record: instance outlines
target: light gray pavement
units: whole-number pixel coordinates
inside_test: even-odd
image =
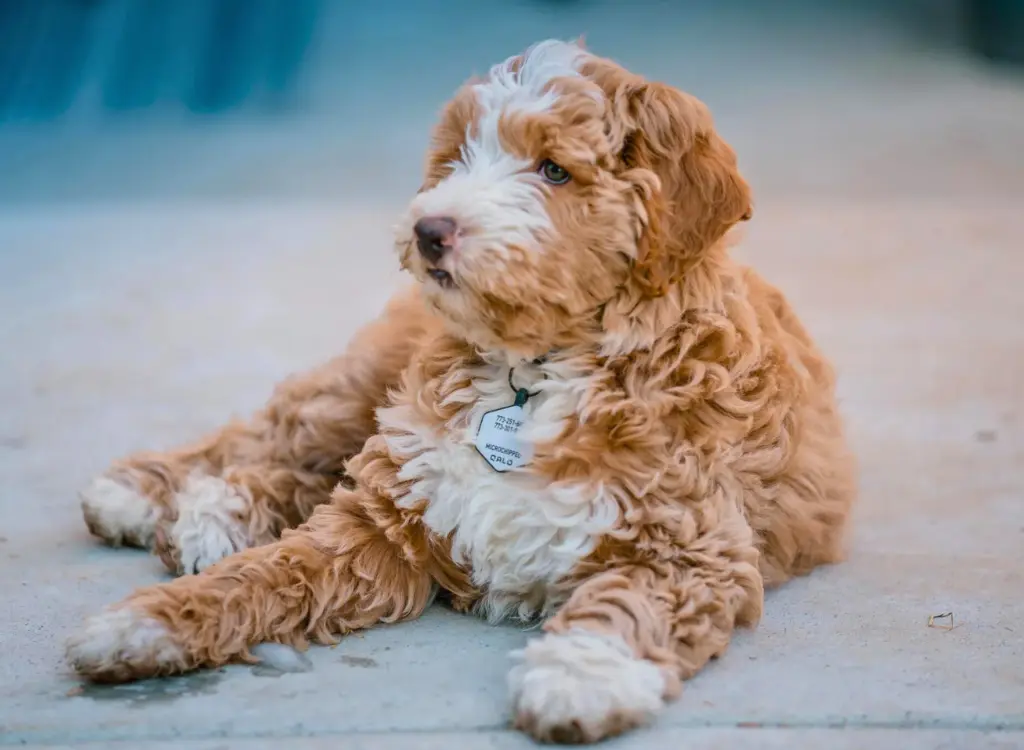
[[[99,547],[81,524],[75,491],[112,458],[140,447],[166,447],[258,406],[278,379],[335,353],[400,281],[390,250],[390,225],[416,182],[421,150],[432,112],[461,77],[537,38],[586,31],[592,47],[693,90],[712,103],[760,198],[739,254],[784,288],[840,369],[844,407],[862,466],[862,490],[848,561],[771,593],[760,629],[739,635],[728,654],[698,677],[652,727],[608,746],[626,748],[1024,748],[1024,309],[1024,83],[989,72],[866,13],[832,25],[796,28],[739,13],[679,18],[680,10],[569,9],[546,15],[531,6],[504,17],[499,5],[452,5],[451,16],[376,28],[369,19],[350,28],[351,44],[321,48],[306,115],[289,122],[243,120],[203,125],[157,121],[98,128],[88,115],[50,132],[0,132],[0,524],[0,745],[183,748],[187,750],[517,748],[530,744],[506,728],[505,655],[530,635],[435,609],[419,621],[347,638],[335,649],[312,649],[310,671],[272,676],[246,667],[121,688],[81,688],[62,666],[62,643],[83,616],[161,576],[159,563],[145,554]],[[451,22],[472,7],[478,15],[450,33],[464,43],[430,71],[414,51],[420,22]],[[952,611],[957,627],[949,632],[926,627],[929,615]]]

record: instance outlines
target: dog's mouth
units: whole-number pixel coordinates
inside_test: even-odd
[[[436,267],[427,268],[427,275],[436,283],[444,289],[452,289],[456,286],[451,274],[444,270]]]

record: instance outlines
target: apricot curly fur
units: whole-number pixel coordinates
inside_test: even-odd
[[[399,260],[420,284],[397,297],[336,361],[282,384],[264,410],[185,449],[133,456],[115,464],[105,477],[133,494],[109,500],[119,510],[136,495],[153,506],[130,517],[156,520],[155,547],[173,569],[178,563],[168,531],[177,516],[176,495],[195,473],[224,478],[248,503],[243,523],[249,546],[197,574],[140,590],[73,638],[68,656],[87,679],[120,681],[249,659],[257,642],[328,643],[351,630],[417,617],[439,591],[461,611],[544,620],[543,634],[510,675],[515,723],[541,740],[595,741],[643,723],[709,660],[725,653],[735,628],[758,624],[767,588],[842,558],[847,517],[856,493],[855,469],[836,404],[834,372],[779,290],[728,256],[729,229],[753,216],[750,190],[703,103],[669,86],[650,82],[574,45],[543,43],[467,83],[446,107],[433,136],[423,185],[396,231]],[[498,475],[472,449],[473,426],[484,411],[509,404],[508,367],[537,395],[528,402],[533,459],[524,468]],[[432,260],[417,252],[414,222],[433,211],[456,217],[461,230],[446,258]],[[114,543],[148,538],[146,529],[110,528],[94,498],[84,504],[90,530]],[[543,185],[534,165],[552,158],[573,175],[565,186]],[[451,286],[435,282],[439,268],[450,274]]]

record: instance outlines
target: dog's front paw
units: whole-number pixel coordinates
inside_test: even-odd
[[[165,627],[155,620],[139,613],[127,605],[116,609],[109,609],[86,620],[79,631],[68,640],[66,650],[67,660],[76,672],[94,682],[117,683],[183,671],[185,667],[184,651]]]
[[[591,743],[615,735],[648,722],[663,705],[666,685],[661,669],[650,662],[637,658],[620,637],[577,630],[561,634],[548,634],[531,642],[526,648],[512,654],[517,661],[509,676],[515,726],[540,741],[567,744]]]
[[[250,502],[239,489],[218,477],[196,475],[189,477],[183,488],[175,497],[177,519],[161,524],[157,531],[156,551],[171,572],[187,574],[198,573],[224,558],[249,546],[246,517],[250,509]]]

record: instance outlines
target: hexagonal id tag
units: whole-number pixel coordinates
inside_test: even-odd
[[[517,393],[515,404],[503,408],[485,413],[481,421],[475,440],[475,447],[480,454],[495,471],[504,472],[520,467],[528,463],[532,457],[533,448],[529,442],[520,438],[519,433],[525,425],[526,414],[523,406],[526,400],[524,391]]]

